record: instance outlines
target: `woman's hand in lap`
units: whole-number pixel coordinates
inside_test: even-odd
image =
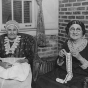
[[[29,61],[26,59],[21,59],[16,61],[18,63],[24,63]]]
[[[2,62],[2,65],[1,66],[6,69],[10,68],[11,66],[12,68],[12,64],[6,62]]]

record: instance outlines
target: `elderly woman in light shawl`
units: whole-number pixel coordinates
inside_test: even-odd
[[[29,36],[25,34],[19,33],[18,34],[19,29],[19,26],[17,22],[13,20],[11,20],[7,22],[5,27],[6,33],[0,36],[0,88],[31,88],[32,75],[31,70],[32,66],[31,63],[32,65],[33,52],[31,48],[31,44],[32,42],[33,44],[33,40],[32,39],[30,44],[29,37]]]

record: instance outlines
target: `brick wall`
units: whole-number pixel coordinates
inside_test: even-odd
[[[38,53],[39,57],[45,57],[54,56],[58,55],[58,35],[48,35],[46,36],[47,46],[45,47],[38,47]]]
[[[59,31],[58,36],[59,34],[58,41],[59,39],[58,47],[61,48],[62,44],[67,38],[67,36],[65,32],[65,28],[67,24],[70,20],[75,20],[73,19],[81,20],[83,23],[84,21],[84,23],[86,27],[86,37],[88,37],[88,33],[87,35],[88,31],[88,0],[59,0]]]
[[[53,56],[57,56],[58,55],[58,35],[46,35],[46,42],[48,43],[46,44],[47,46],[46,47],[38,47],[38,54],[40,58],[43,59],[43,58],[50,61],[45,61],[41,64],[40,69],[39,68],[38,66],[39,66],[39,63],[37,61],[38,61],[38,59],[34,61],[34,78],[35,78],[36,74],[37,71],[39,71],[39,74],[38,75],[41,75],[46,73],[52,70],[52,69],[54,69],[55,62],[54,59],[56,59],[56,57],[53,58]],[[47,57],[48,57],[48,58]],[[50,58],[49,58],[50,57]],[[52,58],[53,58],[53,59]]]

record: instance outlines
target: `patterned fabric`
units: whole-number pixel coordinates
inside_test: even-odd
[[[20,41],[18,45],[13,54],[11,53],[12,54],[8,53],[10,54],[6,54],[4,43],[5,40],[4,40],[7,35],[5,34],[1,35],[0,38],[0,57],[3,58],[12,57],[21,58],[26,57],[27,60],[28,58],[28,62],[31,66],[33,72],[33,59],[35,58],[36,52],[36,43],[34,38],[30,35],[19,33],[17,34],[21,36],[21,37]],[[7,80],[0,78],[0,88],[31,88],[32,83],[31,85],[32,81],[32,74],[30,71],[29,74],[26,80],[21,82],[16,80]],[[13,42],[10,42],[10,46],[12,46]]]
[[[35,53],[34,55],[35,51],[35,45],[36,47],[34,39],[32,36],[25,34],[19,33],[18,35],[22,36],[21,37],[21,38],[20,42],[15,51],[14,54],[8,54],[6,55],[4,43],[5,36],[8,36],[5,34],[0,36],[0,56],[1,58],[10,57],[18,57],[16,58],[20,57],[18,58],[26,57],[28,59],[29,63],[29,65],[30,63],[32,67],[33,60]],[[11,42],[10,44],[12,45]]]
[[[45,46],[46,45],[45,32],[44,21],[42,7],[42,0],[36,0],[39,7],[38,13],[37,24],[37,40],[38,46]]]

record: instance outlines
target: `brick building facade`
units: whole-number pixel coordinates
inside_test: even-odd
[[[86,29],[86,35],[84,36],[88,37],[88,0],[59,0],[59,25],[58,23],[59,27],[58,40],[59,40],[58,44],[59,50],[62,46],[62,44],[67,38],[67,36],[65,32],[65,28],[67,24],[70,20],[74,20],[74,19],[82,21],[85,25]]]

